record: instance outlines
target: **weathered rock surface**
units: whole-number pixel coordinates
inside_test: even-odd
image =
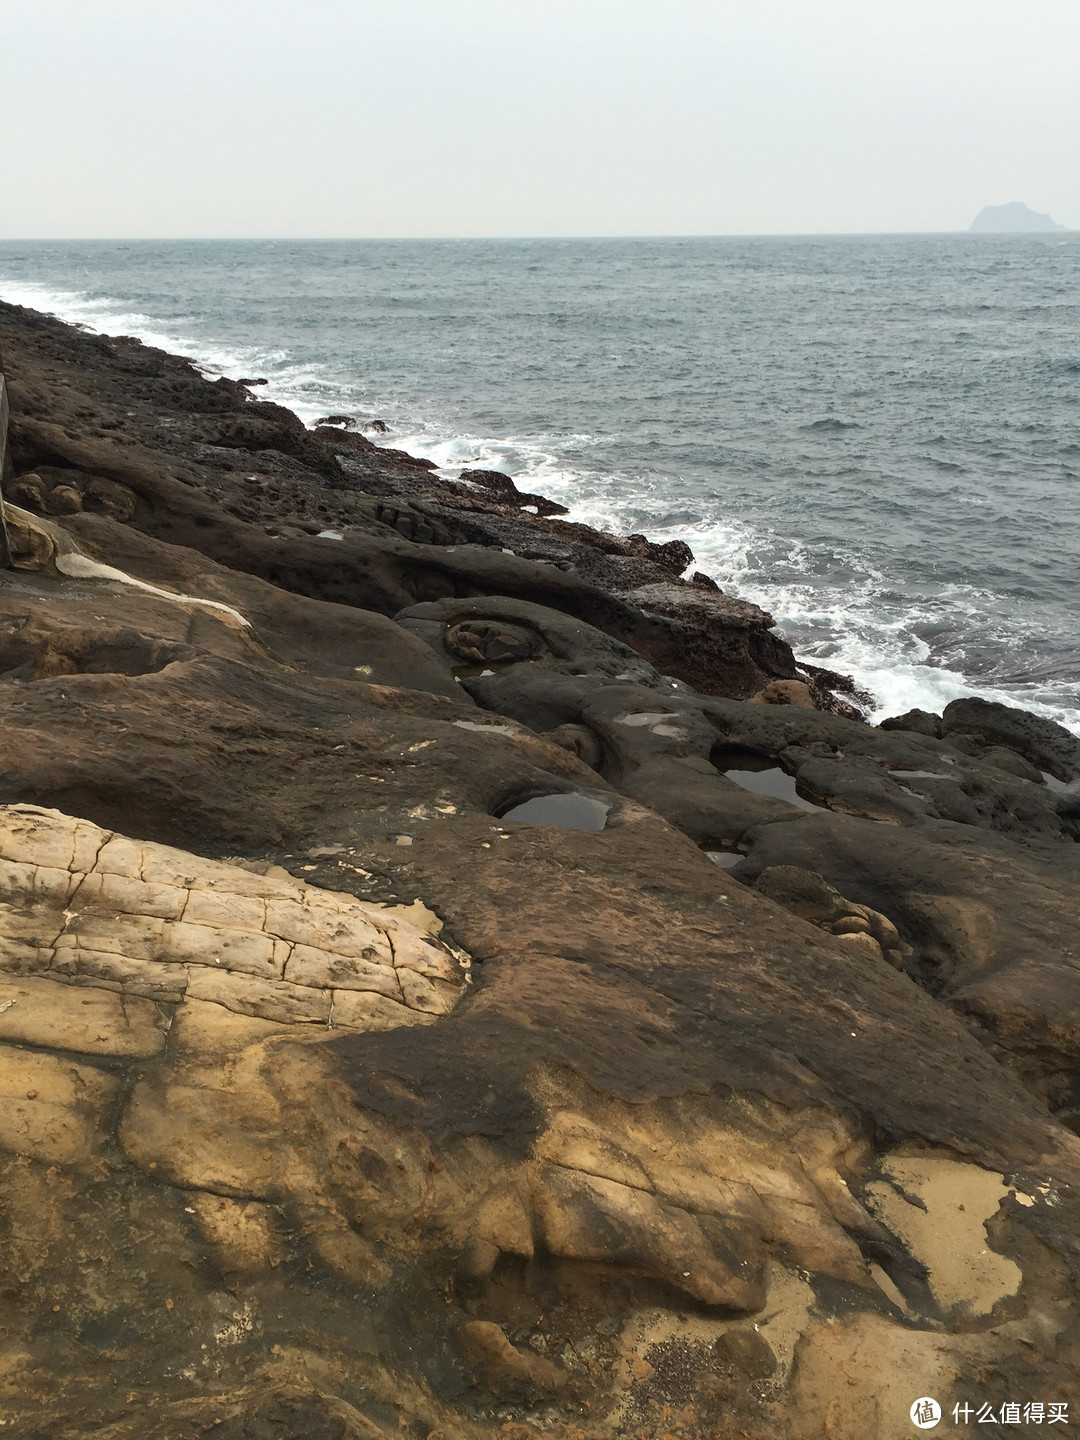
[[[0,1412],[5,1436],[123,1440],[379,1440],[534,1440],[737,1440],[903,1440],[915,1396],[954,1402],[1077,1401],[1080,1127],[1079,832],[1066,740],[978,704],[879,730],[823,709],[822,678],[774,650],[767,619],[703,584],[681,586],[646,542],[601,548],[491,490],[455,510],[450,483],[346,430],[314,435],[172,358],[5,309],[0,338],[16,381],[15,571],[0,572],[0,1041]],[[519,802],[549,796],[595,801],[602,829],[506,819]],[[503,528],[564,552],[565,570],[498,549]]]
[[[626,1416],[645,1434],[668,1402],[664,1368],[676,1359],[706,1377],[718,1352],[756,1336],[751,1358],[771,1375],[730,1365],[727,1388],[687,1392],[688,1433],[725,1423],[778,1426],[834,1362],[814,1357],[843,1315],[844,1345],[888,1349],[932,1334],[938,1369],[1007,1363],[1026,1338],[1061,1345],[1067,1306],[1049,1311],[1031,1290],[1046,1268],[1026,1229],[1051,1239],[1067,1218],[1080,1144],[1050,1123],[960,1025],[902,976],[824,936],[813,941],[732,881],[703,894],[694,847],[673,851],[662,894],[643,895],[644,834],[666,828],[644,816],[602,836],[473,825],[424,847],[421,889],[444,904],[449,929],[475,947],[467,997],[414,1012],[384,991],[406,974],[460,991],[460,958],[398,916],[293,881],[122,838],[49,812],[10,806],[3,814],[5,972],[0,1072],[25,1088],[10,1112],[6,1198],[17,1225],[22,1282],[5,1315],[9,1336],[41,1365],[64,1362],[59,1394],[24,1420],[18,1384],[10,1393],[18,1426],[110,1414],[110,1392],[84,1338],[140,1317],[170,1358],[118,1398],[136,1433],[208,1387],[230,1403],[256,1373],[265,1397],[300,1374],[345,1405],[364,1397],[373,1420],[483,1434],[491,1401],[546,1423],[569,1402],[604,1434]],[[63,1234],[88,1205],[100,1216],[84,1240],[115,1277],[105,1294],[74,1253],[34,1238]],[[869,1376],[857,1398],[882,1434],[897,1434]],[[271,926],[289,937],[283,980],[258,950]],[[24,936],[38,916],[38,936],[67,921],[49,965]],[[89,1030],[32,988],[93,1006]],[[577,858],[558,896],[527,883]],[[94,951],[110,913],[119,958]],[[333,1314],[348,1303],[345,1348],[335,1351]],[[835,1398],[822,1393],[808,1413],[820,1429]],[[470,898],[455,880],[464,852],[472,855]]]

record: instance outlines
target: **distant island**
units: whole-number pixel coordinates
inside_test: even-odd
[[[970,226],[970,232],[984,233],[1049,232],[1064,231],[1067,227],[1057,223],[1047,214],[1035,212],[1022,202],[1013,202],[1002,205],[983,207]]]

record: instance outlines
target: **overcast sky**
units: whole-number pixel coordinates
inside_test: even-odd
[[[1,237],[271,237],[634,235],[964,230],[982,205],[1017,200],[1080,228],[1080,0],[378,0],[0,0]]]

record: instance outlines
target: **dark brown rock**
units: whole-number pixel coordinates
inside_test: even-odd
[[[1060,725],[1017,708],[975,698],[955,700],[945,707],[942,717],[942,736],[947,739],[954,735],[972,736],[984,747],[1002,746],[1015,751],[1041,770],[1046,770],[1062,783],[1080,779],[1080,740]]]
[[[82,499],[78,490],[71,485],[57,485],[49,493],[46,503],[48,513],[59,516],[74,514],[82,509]]]
[[[83,493],[84,508],[101,513],[115,520],[126,522],[132,519],[137,508],[137,497],[129,488],[104,478],[96,477],[89,481]]]
[[[879,729],[908,731],[925,735],[935,738],[941,738],[941,716],[918,709],[913,709],[901,715],[886,718],[880,722]]]
[[[19,477],[4,487],[5,498],[12,504],[39,514],[46,513],[45,493],[40,477],[32,472]]]
[[[568,513],[567,508],[543,496],[520,492],[512,478],[500,472],[481,470],[461,471],[460,479],[480,487],[496,496],[499,502],[517,510],[533,506],[539,516],[562,515]]]

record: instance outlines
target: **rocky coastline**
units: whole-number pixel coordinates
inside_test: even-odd
[[[1080,739],[1029,713],[974,699],[869,725],[852,681],[798,661],[764,612],[694,573],[688,546],[592,531],[499,474],[468,468],[453,482],[338,416],[310,429],[247,382],[208,379],[182,358],[0,303],[0,363],[11,411],[3,490],[12,568],[0,569],[0,1217],[7,1259],[0,1291],[0,1418],[5,1436],[45,1439],[414,1440],[903,1440],[918,1396],[937,1396],[951,1433],[1013,1434],[1006,1405],[1076,1405],[1080,1344]],[[951,1424],[954,1405],[990,1405],[995,1422]]]

